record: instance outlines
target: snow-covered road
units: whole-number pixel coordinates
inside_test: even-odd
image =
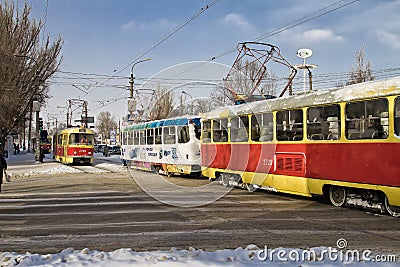
[[[101,166],[97,172],[86,173],[73,167],[57,164],[47,157],[44,164],[34,163],[32,155],[19,155],[9,158],[9,172],[13,174],[11,182],[4,185],[5,190],[0,196],[0,266],[235,266],[313,266],[322,264],[326,266],[375,266],[386,261],[385,266],[400,266],[400,246],[396,246],[400,239],[397,219],[354,210],[336,208],[306,199],[260,193],[249,194],[240,190],[235,191],[212,205],[189,209],[167,206],[151,198],[135,187],[129,173],[120,165],[118,157],[104,159],[99,157],[96,166]],[[281,247],[277,245],[266,247],[259,244],[293,244],[296,239],[298,245]],[[33,248],[41,248],[53,253],[35,254]],[[350,245],[340,248],[341,243],[334,243],[341,238]],[[348,258],[347,251],[359,253],[357,258]],[[170,249],[165,249],[166,244],[172,244]],[[109,251],[98,248],[115,248]],[[199,184],[203,181],[190,180]],[[53,247],[64,248],[56,251]],[[249,245],[253,242],[259,245]]]

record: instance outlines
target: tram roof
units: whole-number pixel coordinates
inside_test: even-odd
[[[388,96],[398,94],[400,94],[400,76],[394,78],[376,81],[360,83],[322,91],[316,91],[300,94],[279,98],[270,99],[242,104],[233,106],[222,107],[207,113],[202,114],[202,119],[237,116],[237,115],[255,113],[265,113],[277,110],[283,110],[334,103],[345,102],[362,99]]]
[[[94,130],[88,128],[80,127],[73,127],[75,128],[70,128],[64,129],[60,132],[57,133],[81,133],[90,134],[94,134]]]
[[[123,129],[128,130],[136,130],[149,129],[161,127],[166,126],[184,126],[189,124],[189,122],[193,123],[197,125],[200,125],[200,117],[179,117],[177,118],[172,118],[160,120],[141,123],[130,125],[128,125]]]

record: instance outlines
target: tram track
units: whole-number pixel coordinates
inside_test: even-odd
[[[94,164],[92,165],[70,165],[68,166],[72,168],[81,171],[85,173],[99,173],[103,172],[118,173],[122,171],[125,171],[121,168],[123,164],[119,164],[114,161],[111,160],[101,159],[96,158]],[[110,163],[110,165],[119,166],[118,170],[115,169],[115,167],[111,167],[99,166],[100,165],[99,161],[101,162]]]
[[[0,220],[1,226],[0,235],[4,241],[0,246],[0,250],[16,250],[48,253],[71,247],[79,248],[88,247],[92,249],[111,250],[123,247],[129,247],[140,250],[157,249],[167,249],[173,246],[184,249],[191,246],[212,250],[254,244],[260,247],[296,247],[335,246],[337,238],[346,238],[353,248],[373,248],[378,251],[392,251],[398,247],[400,229],[396,219],[388,216],[378,216],[361,211],[338,208],[311,200],[278,194],[266,194],[261,191],[249,195],[245,190],[234,189],[224,197],[212,203],[200,207],[188,208],[166,205],[152,198],[139,189],[125,173],[116,174],[110,180],[111,172],[93,172],[92,168],[84,169],[81,173],[70,174],[61,181],[55,177],[58,187],[54,187],[54,179],[32,180],[31,185],[14,183],[5,184],[5,193],[0,195]],[[182,184],[202,181],[181,178]],[[182,201],[191,201],[191,198],[183,198]],[[328,222],[325,218],[335,218]],[[74,166],[81,169],[86,166]]]

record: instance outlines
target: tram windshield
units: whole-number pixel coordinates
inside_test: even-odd
[[[70,133],[69,144],[86,144],[90,145],[94,144],[94,137],[92,134],[82,133],[72,133],[71,135]]]

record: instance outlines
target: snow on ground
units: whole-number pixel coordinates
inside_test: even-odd
[[[389,255],[374,255],[368,251],[359,251],[348,253],[335,248],[327,247],[312,248],[308,250],[281,248],[259,248],[254,245],[250,245],[245,248],[228,249],[213,251],[205,251],[201,249],[190,248],[186,250],[179,250],[172,248],[168,251],[159,251],[137,252],[131,249],[123,248],[110,252],[103,252],[89,249],[77,250],[70,248],[54,254],[32,254],[28,252],[24,254],[12,252],[0,252],[0,266],[69,266],[73,267],[84,266],[158,266],[170,266],[174,267],[187,266],[260,266],[286,266],[290,267],[305,266],[377,266],[400,266],[399,256]],[[12,175],[12,179],[27,178],[34,176],[64,173],[73,173],[81,171],[71,167],[54,162],[49,154],[43,163],[35,163],[33,154],[22,153],[18,155],[11,155],[7,160],[9,165],[8,173]],[[99,154],[95,157],[102,159],[95,165],[101,168],[119,170],[123,170],[118,154],[105,158]]]
[[[266,249],[261,249],[254,245],[250,245],[245,248],[240,247],[236,249],[227,249],[210,252],[190,247],[188,250],[179,250],[172,248],[168,251],[136,252],[130,249],[120,249],[110,252],[104,252],[93,250],[86,248],[79,251],[72,248],[68,248],[57,254],[22,254],[6,252],[0,254],[0,266],[69,266],[73,267],[84,266],[105,266],[110,267],[114,266],[118,267],[131,266],[170,266],[174,267],[187,266],[283,266],[291,267],[304,266],[378,266],[400,266],[400,263],[390,262],[376,262],[372,257],[368,256],[363,259],[347,257],[345,252],[340,252],[336,249],[323,247],[313,248],[309,250],[291,249],[281,249],[269,250],[267,254],[272,255],[272,259],[265,256]]]
[[[44,163],[35,162],[35,154],[23,152],[18,155],[10,155],[10,157],[6,159],[8,164],[8,169],[7,173],[10,175],[11,179],[16,179],[27,178],[35,176],[42,176],[66,173],[79,173],[84,171],[62,164],[61,164],[52,159],[52,153],[45,156]],[[107,170],[114,171],[122,171],[127,169],[122,166],[119,155],[113,155],[110,157],[104,157],[99,153],[94,156],[99,162],[95,162],[95,167],[101,168],[96,170],[98,172],[106,172]],[[78,166],[81,167],[90,167],[90,166]]]
[[[12,155],[7,158],[8,168],[7,172],[10,176],[12,180],[15,179],[26,178],[34,176],[39,176],[56,174],[67,173],[72,173],[81,172],[81,171],[59,163],[55,162],[50,155],[46,155],[46,158],[44,159],[44,163],[35,162],[35,155],[31,153],[22,153],[18,155]]]

